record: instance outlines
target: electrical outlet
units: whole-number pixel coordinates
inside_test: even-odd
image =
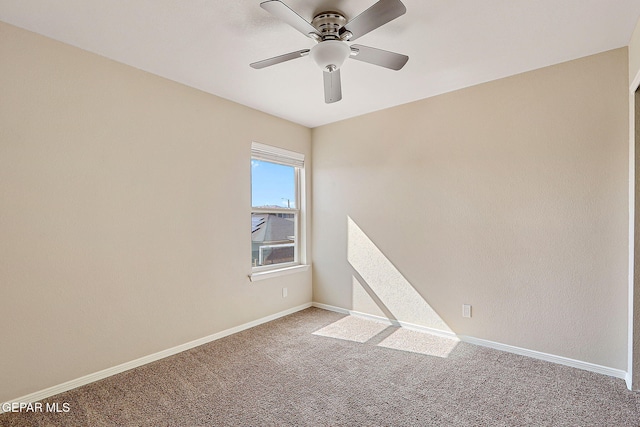
[[[288,288],[282,288],[282,297],[285,298],[288,296]]]
[[[471,318],[471,305],[467,304],[463,304],[462,309],[462,316],[465,318]]]

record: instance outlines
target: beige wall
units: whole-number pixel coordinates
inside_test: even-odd
[[[0,274],[2,342],[0,346],[0,403],[156,352],[311,301],[311,272],[251,283],[246,279],[250,269],[250,143],[254,140],[310,154],[310,130],[0,22]],[[282,299],[281,287],[288,286],[288,299]]]
[[[626,370],[627,352],[628,108],[627,48],[623,48],[313,129],[314,195],[314,300],[320,302],[484,339]],[[472,319],[461,318],[461,304],[473,304]]]

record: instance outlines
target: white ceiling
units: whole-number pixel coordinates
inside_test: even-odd
[[[342,68],[343,101],[332,104],[324,104],[322,72],[309,58],[305,57],[259,70],[249,68],[249,63],[313,46],[312,41],[259,7],[259,0],[0,0],[0,20],[47,36],[135,67],[304,125],[313,127],[534,69],[627,45],[640,13],[640,0],[403,0],[407,14],[358,39],[356,43],[406,54],[411,58],[401,71],[393,71],[349,59]],[[373,4],[377,0],[283,0],[308,21],[320,11],[336,10],[352,18]]]

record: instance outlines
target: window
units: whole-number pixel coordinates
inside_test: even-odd
[[[302,226],[301,213],[302,176],[304,169],[304,156],[298,153],[253,142],[251,162],[251,197],[252,201],[251,220],[251,263],[254,273],[264,271],[291,267],[301,264],[300,239]]]

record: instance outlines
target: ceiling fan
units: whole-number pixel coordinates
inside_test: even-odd
[[[399,70],[405,65],[409,58],[405,55],[356,44],[350,46],[345,42],[354,40],[391,21],[402,15],[406,12],[406,8],[400,0],[380,0],[372,6],[357,16],[349,20],[341,13],[333,11],[318,13],[310,23],[281,1],[277,0],[271,0],[260,3],[261,7],[276,17],[287,23],[306,36],[318,43],[310,49],[300,50],[250,64],[251,68],[259,69],[309,55],[323,71],[324,83],[325,103],[332,103],[342,99],[340,68],[346,59],[350,57],[354,59],[394,70]]]

